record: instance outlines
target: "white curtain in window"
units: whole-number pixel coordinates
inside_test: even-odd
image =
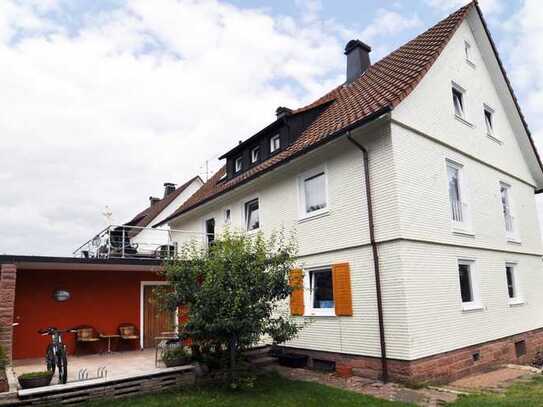
[[[452,215],[453,220],[460,222],[462,222],[463,218],[461,200],[460,194],[459,175],[459,169],[450,165],[447,167],[448,177],[448,184],[450,203],[451,203]]]
[[[326,207],[325,179],[324,173],[320,173],[304,180],[305,205],[305,209],[307,213],[322,209]]]

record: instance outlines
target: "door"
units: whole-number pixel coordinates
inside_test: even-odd
[[[175,330],[175,312],[161,310],[157,301],[154,289],[158,286],[154,285],[145,285],[143,289],[143,342],[144,348],[150,348],[155,346],[154,338],[162,335],[163,332],[171,332]]]

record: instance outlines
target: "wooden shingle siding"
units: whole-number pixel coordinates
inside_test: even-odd
[[[350,270],[349,263],[342,263],[332,265],[333,291],[335,306],[335,312],[337,316],[352,316],[353,313],[352,308],[352,296]]]
[[[303,281],[303,271],[300,269],[293,269],[290,273],[289,278],[289,282],[290,286],[294,288],[291,294],[290,303],[290,309],[291,315],[300,316],[304,315],[304,304]]]

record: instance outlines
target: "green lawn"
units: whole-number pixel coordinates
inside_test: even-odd
[[[537,407],[543,406],[543,377],[539,376],[529,383],[519,383],[512,386],[503,394],[487,394],[462,397],[451,406],[458,407]]]
[[[86,405],[94,407],[161,407],[172,406],[195,407],[293,407],[359,406],[370,407],[406,407],[410,405],[401,403],[386,401],[363,395],[314,383],[288,380],[277,376],[260,377],[253,389],[237,392],[233,392],[216,388],[188,389],[177,392],[158,394],[122,400],[98,402]]]

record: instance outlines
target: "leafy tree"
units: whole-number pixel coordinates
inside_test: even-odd
[[[166,264],[164,275],[171,285],[160,292],[164,307],[174,310],[180,307],[188,313],[186,320],[180,330],[204,351],[210,348],[227,351],[230,369],[233,375],[240,352],[257,343],[263,336],[268,335],[276,343],[281,343],[294,337],[300,328],[286,315],[281,312],[280,303],[289,297],[293,287],[289,286],[288,277],[289,271],[293,268],[296,245],[293,238],[286,239],[283,233],[273,235],[267,240],[260,234],[251,236],[227,230],[208,250],[195,242],[189,243],[183,246],[177,259]]]

